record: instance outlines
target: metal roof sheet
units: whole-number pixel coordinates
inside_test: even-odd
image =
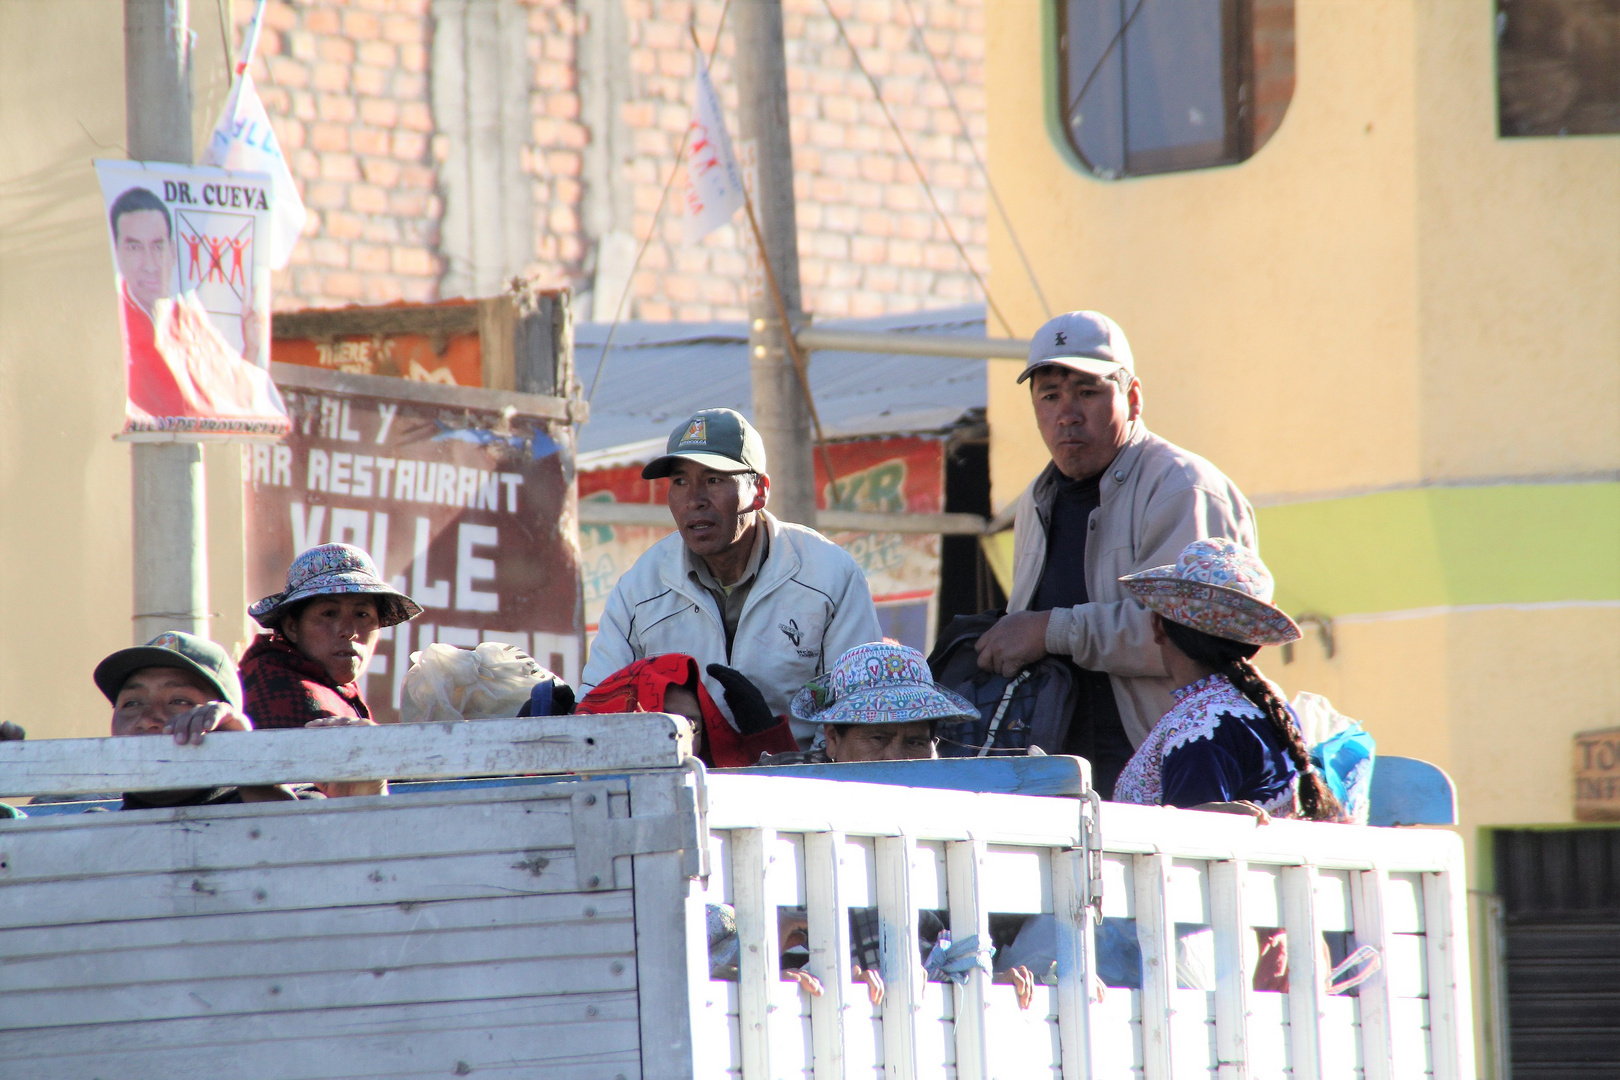
[[[673,427],[699,408],[728,407],[752,417],[746,322],[703,323],[620,322],[591,403],[591,418],[580,430],[581,467],[604,467],[607,462],[630,464],[657,450]],[[986,361],[907,355],[818,351],[811,356],[810,382],[825,434],[832,438],[943,431],[987,404]],[[830,320],[816,324],[829,329],[985,337],[984,305],[980,304],[871,318]],[[584,322],[575,326],[575,363],[586,392],[590,391],[610,325]]]

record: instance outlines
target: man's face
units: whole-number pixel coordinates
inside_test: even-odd
[[[171,290],[175,255],[167,223],[163,214],[155,210],[137,210],[120,215],[117,222],[116,248],[118,268],[132,297],[149,310],[156,300],[169,295]]]
[[[666,689],[663,711],[684,717],[691,723],[693,732],[693,753],[700,756],[703,749],[705,730],[700,700],[694,690],[681,686],[671,686]]]
[[[900,724],[852,724],[842,736],[830,725],[824,730],[827,756],[834,762],[876,761],[933,758],[938,756],[930,722],[917,721]]]
[[[687,548],[700,557],[712,557],[739,543],[755,519],[753,514],[763,507],[768,481],[762,475],[756,485],[744,479],[744,474],[721,472],[683,458],[676,462],[670,476],[668,506]],[[742,502],[746,494],[750,501]]]
[[[317,597],[305,606],[295,619],[286,620],[281,630],[305,657],[323,665],[334,684],[343,685],[354,682],[369,663],[380,634],[380,617],[375,599],[363,594],[345,594]]]
[[[206,703],[220,700],[219,692],[195,673],[172,667],[153,667],[138,670],[128,677],[118,693],[112,717],[111,734],[118,737],[162,734],[166,722]]]
[[[1031,380],[1032,398],[1039,430],[1057,468],[1069,479],[1083,479],[1098,475],[1114,460],[1127,438],[1129,423],[1141,414],[1140,384],[1132,378],[1128,391],[1121,391],[1114,380],[1053,365],[1038,370]]]

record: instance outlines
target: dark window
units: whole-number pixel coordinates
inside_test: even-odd
[[[1117,178],[1232,164],[1252,156],[1277,129],[1292,93],[1294,78],[1293,0],[1060,0],[1061,112],[1070,141],[1086,165],[1100,177]]]
[[[1620,133],[1620,0],[1497,0],[1499,131],[1503,137]]]

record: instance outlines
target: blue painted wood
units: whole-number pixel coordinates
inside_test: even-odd
[[[1452,825],[1457,823],[1457,808],[1455,788],[1451,778],[1437,766],[1419,759],[1379,754],[1374,760],[1370,794],[1369,824],[1377,826],[1421,825]]]
[[[715,770],[720,773],[823,779],[976,792],[1075,797],[1084,793],[1089,775],[1089,765],[1078,757],[1052,755],[1028,757],[960,758],[759,767]]]

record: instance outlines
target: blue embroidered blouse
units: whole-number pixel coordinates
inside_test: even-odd
[[[1216,673],[1173,692],[1174,704],[1145,739],[1120,776],[1114,792],[1115,802],[1191,807],[1208,802],[1249,801],[1277,816],[1294,816],[1298,773],[1270,719],[1224,676]]]

